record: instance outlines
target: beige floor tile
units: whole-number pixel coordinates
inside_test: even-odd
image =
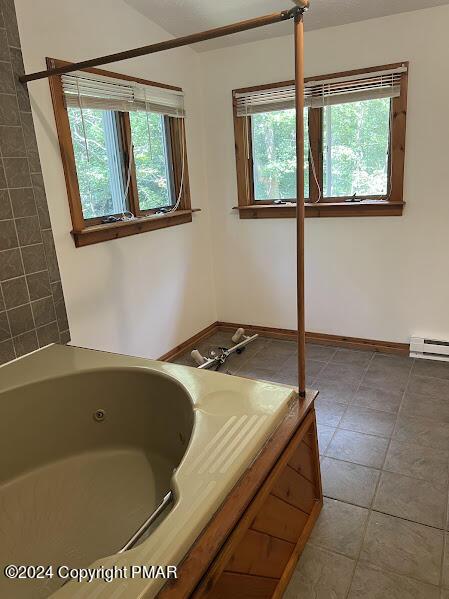
[[[408,389],[416,395],[431,396],[438,398],[445,397],[446,399],[449,395],[449,380],[434,378],[426,376],[420,376],[413,374],[410,378]]]
[[[392,434],[394,427],[396,416],[385,412],[377,411],[352,405],[350,405],[345,414],[339,426],[344,429],[350,430],[358,432],[383,436],[388,437]]]
[[[347,364],[353,364],[365,367],[367,367],[374,355],[373,351],[354,350],[341,348],[337,350],[337,351],[332,358],[332,362]]]
[[[319,361],[328,362],[333,356],[337,350],[337,348],[323,345],[307,343],[306,346],[306,355],[307,359],[311,359]]]
[[[427,481],[383,471],[373,505],[373,509],[423,524],[444,529],[447,492]]]
[[[355,364],[342,364],[333,362],[329,362],[322,371],[319,378],[320,382],[327,382],[340,384],[341,383],[345,383],[356,384],[360,382],[365,372],[365,367]]]
[[[318,424],[317,426],[318,432],[318,437],[319,449],[321,456],[325,453],[328,446],[337,428]]]
[[[380,389],[390,392],[395,392],[399,393],[404,391],[407,385],[411,369],[412,362],[407,361],[407,359],[398,358],[393,356],[376,355],[371,362],[361,384],[370,387]]]
[[[445,450],[440,450],[419,445],[409,442],[399,442],[392,439],[384,466],[384,470],[401,474],[429,481],[433,483],[438,487],[446,489],[448,481],[449,452]]]
[[[435,395],[423,393],[411,393],[407,392],[404,397],[400,411],[400,415],[427,418],[442,423],[449,424],[449,408],[448,393]],[[449,381],[440,381],[442,382],[449,385]],[[428,379],[435,381],[439,379]]]
[[[383,464],[389,443],[389,439],[371,435],[344,430],[337,430],[331,442],[326,451],[326,456],[338,459],[376,468],[381,468]]]
[[[380,570],[371,564],[360,561],[357,565],[353,581],[350,588],[348,599],[440,599],[440,591],[438,587],[397,574]]]
[[[413,369],[413,374],[415,375],[426,376],[445,379],[449,380],[449,363],[441,361],[421,360],[416,360]]]
[[[307,545],[302,555],[296,570],[284,595],[283,599],[345,599],[351,582],[355,564],[355,561],[344,556],[335,554],[313,546]]]
[[[394,439],[405,442],[413,442],[423,446],[431,447],[438,449],[449,450],[449,424],[447,424],[419,416],[409,416],[404,412],[400,411],[393,435]]]
[[[328,498],[324,498],[324,506],[310,538],[310,543],[321,547],[325,549],[339,553],[351,558],[357,557],[361,547],[365,528],[369,513],[367,509],[362,508]]]
[[[318,424],[334,427],[338,426],[346,410],[346,406],[339,404],[322,400],[318,397],[315,403],[315,407],[317,420]]]
[[[279,375],[279,381],[289,385],[298,386],[298,361],[296,356],[292,355],[286,361],[277,371]],[[306,364],[306,382],[308,386],[311,386],[326,363],[308,360]],[[257,361],[257,355],[254,360]]]
[[[358,390],[353,399],[352,404],[357,406],[390,413],[394,414],[398,412],[403,395],[400,391],[395,393],[379,389],[367,387],[362,385]]]
[[[443,532],[432,528],[376,512],[371,512],[360,558],[386,570],[392,571],[424,581],[435,585],[439,585],[443,544]]]
[[[402,356],[390,354],[380,353],[376,353],[373,359],[372,363],[377,366],[381,366],[388,370],[393,368],[406,370],[408,373],[411,370],[416,360],[407,356]]]
[[[321,462],[323,489],[324,495],[328,497],[363,507],[370,507],[373,499],[380,473],[379,471],[371,468],[326,457]]]
[[[338,403],[344,405],[348,405],[352,400],[358,385],[357,383],[339,382],[333,382],[323,381],[318,377],[316,384],[317,390],[319,390],[319,396],[320,400]]]
[[[444,555],[443,563],[442,582],[442,586],[449,588],[449,537],[448,533],[445,534]]]

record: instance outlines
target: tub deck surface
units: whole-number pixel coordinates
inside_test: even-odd
[[[0,411],[7,410],[6,399],[11,393],[18,393],[28,385],[43,384],[68,377],[119,370],[160,375],[162,379],[173,381],[188,397],[194,417],[190,441],[171,481],[176,503],[149,538],[130,551],[97,559],[90,567],[118,567],[144,565],[178,565],[184,556],[285,416],[293,401],[297,401],[297,394],[292,388],[215,373],[183,366],[71,347],[52,346],[0,368]],[[139,462],[137,453],[119,451],[115,454],[98,451],[94,459],[104,460],[105,484],[110,486],[111,508],[116,515],[121,505],[127,505],[126,486],[134,484],[135,479],[151,479],[146,459]],[[164,579],[152,580],[137,578],[107,583],[100,581],[67,584],[52,595],[58,598],[131,599],[135,597],[154,597],[163,585]],[[61,488],[74,494],[81,492],[66,481],[61,470],[45,472],[45,476],[61,478]],[[124,391],[120,405],[126,415],[126,407],[132,400],[132,393]],[[151,503],[147,485],[142,485],[141,504]],[[22,478],[44,475],[36,470],[27,473],[19,471]],[[55,468],[52,460],[43,461],[42,468]],[[110,520],[112,512],[105,511],[103,521]],[[0,558],[8,560],[8,555],[0,548]],[[82,517],[76,514],[70,527]],[[107,400],[98,389],[99,400]],[[75,456],[69,454],[64,459],[80,459]],[[60,523],[61,535],[65,524],[64,519]],[[4,516],[3,506],[0,513],[0,523]],[[27,447],[27,439],[23,438],[25,452]],[[109,528],[113,530],[114,523],[109,521]],[[39,410],[39,401],[32,410]],[[98,510],[100,506],[93,505],[91,509]],[[133,429],[132,419],[127,428]],[[10,476],[17,483],[18,477]],[[162,393],[159,401],[165,401]],[[104,525],[100,522],[99,532]],[[73,397],[71,403],[77,403]]]

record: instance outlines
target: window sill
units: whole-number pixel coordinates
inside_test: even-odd
[[[74,239],[76,247],[83,247],[89,245],[151,231],[187,223],[192,222],[192,214],[201,210],[198,209],[193,210],[178,210],[172,213],[159,216],[151,216],[136,218],[135,220],[90,226],[80,231],[72,231],[72,235]]]
[[[324,202],[317,204],[305,203],[305,214],[306,218],[346,217],[369,217],[392,216],[401,216],[406,202],[396,202],[369,200],[357,203],[341,202],[331,203]],[[287,218],[296,218],[296,207],[289,205],[267,204],[234,207],[234,210],[238,210],[241,219]]]

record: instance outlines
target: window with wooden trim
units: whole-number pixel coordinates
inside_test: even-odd
[[[403,190],[407,101],[408,62],[309,78],[305,82],[305,140],[304,186],[307,217],[336,216],[396,216],[402,214],[404,205]],[[274,84],[234,90],[233,101],[237,174],[239,209],[241,218],[294,218],[296,211],[295,89],[293,81]]]
[[[182,89],[96,69],[90,69],[49,78],[72,219],[75,244],[81,246],[192,221],[186,148],[184,97]],[[69,64],[53,59],[46,59],[50,68]]]

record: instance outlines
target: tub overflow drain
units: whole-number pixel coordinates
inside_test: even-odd
[[[99,409],[93,413],[93,417],[96,422],[102,422],[105,420],[106,416],[105,410]]]

